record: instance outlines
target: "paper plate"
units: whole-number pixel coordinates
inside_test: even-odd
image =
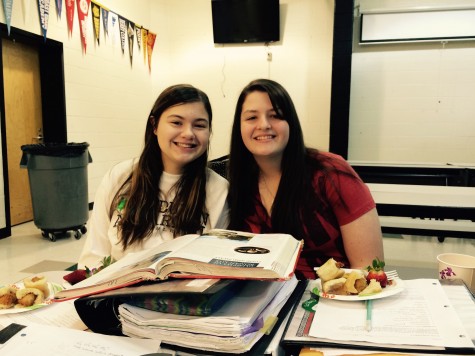
[[[390,281],[391,284],[389,284],[384,288],[383,288],[382,292],[371,295],[362,296],[354,295],[339,295],[322,292],[322,285],[320,279],[315,280],[313,287],[318,289],[318,294],[314,289],[313,292],[322,298],[329,299],[345,301],[362,301],[375,299],[379,299],[389,297],[398,294],[404,290],[404,283],[400,278],[395,278]],[[345,272],[349,273],[353,270],[350,269],[345,269]]]
[[[62,285],[52,282],[47,282],[50,292],[49,296],[45,299],[43,303],[38,304],[28,307],[17,307],[15,306],[11,308],[7,309],[0,309],[0,315],[9,314],[21,313],[26,312],[44,307],[52,303],[52,299],[54,296],[54,294],[64,289]],[[19,288],[24,288],[24,284],[21,282],[12,284]]]

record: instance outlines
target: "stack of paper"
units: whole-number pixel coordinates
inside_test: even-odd
[[[365,311],[364,302],[351,302],[322,299],[315,308],[315,316],[308,335],[314,338],[329,343],[352,344],[363,344],[384,347],[390,347],[420,349],[467,348],[473,349],[474,345],[449,300],[443,290],[438,280],[430,279],[405,280],[406,289],[400,294],[373,301],[372,323],[373,327],[369,333],[364,329]]]
[[[161,313],[139,308],[123,303],[119,308],[119,313],[122,324],[122,330],[124,334],[129,336],[156,339],[168,344],[197,349],[230,353],[240,353],[248,351],[273,325],[276,320],[277,315],[296,287],[298,282],[295,277],[287,281],[247,281],[245,287],[219,310],[209,316],[201,317]]]

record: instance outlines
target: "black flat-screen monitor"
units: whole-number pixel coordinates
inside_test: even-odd
[[[265,42],[274,42],[280,40],[280,21],[279,0],[212,0],[212,15],[214,43],[242,43]]]

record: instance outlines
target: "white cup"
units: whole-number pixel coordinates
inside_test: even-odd
[[[440,254],[437,257],[439,268],[439,279],[459,279],[463,280],[467,287],[473,292],[475,292],[475,256],[453,253],[446,253]]]

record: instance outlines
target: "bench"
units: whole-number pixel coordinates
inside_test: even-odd
[[[475,238],[475,187],[415,185],[371,183],[367,184],[376,202],[383,232],[392,233],[401,233],[437,236],[440,242],[446,237],[454,237]]]

